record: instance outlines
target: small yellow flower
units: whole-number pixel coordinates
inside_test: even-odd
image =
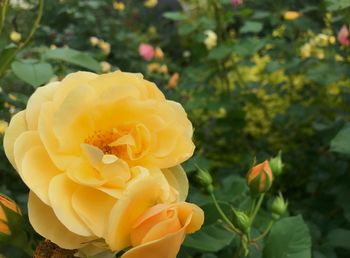
[[[56,49],[58,47],[54,44],[51,44],[50,47],[50,49]]]
[[[290,21],[294,20],[298,18],[302,15],[300,12],[294,11],[288,11],[284,13],[283,16],[285,20],[289,20]]]
[[[158,4],[158,0],[147,0],[144,2],[144,6],[148,8],[153,8]]]
[[[110,72],[111,68],[111,66],[108,62],[104,61],[100,63],[102,72],[105,73]]]
[[[160,64],[158,63],[150,63],[149,65],[148,63],[147,70],[150,74],[151,73],[158,72],[160,67]]]
[[[0,120],[0,134],[4,134],[4,133],[8,126],[8,123],[6,121],[2,120]]]
[[[155,52],[155,58],[162,59],[164,58],[164,54],[161,48],[160,47],[156,47]]]
[[[10,37],[11,41],[16,42],[14,43],[18,43],[21,39],[22,38],[20,33],[16,32],[17,31],[13,31],[10,33]]]
[[[210,30],[206,30],[208,31],[205,31],[206,36],[207,36],[205,40],[204,39],[204,44],[205,44],[208,50],[209,50],[213,48],[217,45],[217,36],[215,32]]]
[[[122,2],[114,2],[113,4],[113,8],[118,11],[123,11],[125,8],[125,4]]]
[[[336,39],[335,36],[330,36],[329,39],[329,43],[333,45],[334,44],[336,43]]]
[[[159,71],[160,73],[167,74],[168,73],[168,69],[167,65],[164,64],[160,66]]]
[[[344,58],[338,54],[337,54],[334,56],[335,60],[339,62],[340,61],[344,61]]]
[[[92,38],[91,36],[89,40],[91,45],[93,46],[97,46],[99,42],[99,39],[98,38],[93,36]]]
[[[312,48],[311,44],[309,43],[307,43],[303,45],[300,50],[301,52],[301,57],[306,58],[310,57],[311,56]]]
[[[111,45],[109,43],[102,40],[99,40],[98,45],[99,47],[105,55],[108,55],[110,53],[111,49]]]

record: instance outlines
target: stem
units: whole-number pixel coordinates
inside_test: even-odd
[[[1,35],[4,25],[6,16],[7,14],[8,4],[9,0],[4,0],[4,2],[3,0],[1,4],[0,2],[1,8],[0,6],[1,10],[0,25],[0,35]]]
[[[255,238],[256,239],[251,240],[251,242],[255,242],[261,239],[267,235],[271,229],[274,223],[274,221],[270,221],[270,222],[265,230],[262,234]]]
[[[260,195],[258,201],[258,202],[254,209],[253,213],[251,217],[251,225],[252,225],[255,218],[259,210],[265,195],[264,193]]]
[[[23,44],[20,47],[20,49],[25,47],[30,41],[34,34],[38,28],[39,27],[43,12],[44,4],[44,0],[39,0],[39,4],[37,16],[34,22],[31,30]]]
[[[33,26],[25,41],[21,44],[18,47],[6,61],[3,65],[1,66],[6,68],[12,61],[20,50],[26,46],[30,41],[37,29],[38,28],[42,17],[44,4],[44,0],[39,0],[39,4],[37,16],[33,24]],[[6,70],[7,69],[5,69],[0,72],[0,78],[2,77]]]
[[[242,234],[240,230],[236,228],[233,224],[225,214],[218,203],[215,196],[213,192],[210,193],[210,194],[213,200],[215,206],[223,220],[227,223],[234,232],[240,235]]]

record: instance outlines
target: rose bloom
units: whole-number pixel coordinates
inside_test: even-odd
[[[235,7],[236,7],[243,4],[243,0],[231,0],[231,4]]]
[[[148,61],[152,59],[154,56],[154,49],[152,45],[148,44],[146,44],[142,43],[142,45],[141,43],[138,50],[140,55],[140,56],[144,59]]]
[[[343,46],[349,46],[350,44],[349,36],[349,32],[348,28],[344,25],[340,30],[338,34],[338,39],[339,43]]]
[[[26,109],[14,115],[4,136],[4,149],[9,160],[16,169],[24,182],[30,189],[28,208],[30,222],[39,234],[66,249],[77,249],[97,242],[101,247],[115,251],[121,250],[131,245],[130,231],[137,218],[154,205],[182,202],[186,199],[188,188],[187,176],[179,164],[186,160],[193,154],[194,146],[192,140],[193,128],[180,104],[167,100],[154,83],[144,80],[141,74],[132,74],[118,71],[102,75],[86,72],[72,73],[59,82],[53,82],[37,89],[29,99]]]

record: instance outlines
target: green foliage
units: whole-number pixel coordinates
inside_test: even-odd
[[[272,228],[270,235],[268,236],[263,256],[265,258],[284,258],[288,257],[293,258],[307,258],[311,257],[311,240],[309,234],[308,229],[301,216],[294,217],[290,217],[282,219],[275,224]]]

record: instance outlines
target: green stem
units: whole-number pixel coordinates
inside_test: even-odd
[[[6,16],[7,14],[8,4],[9,0],[4,0],[4,2],[3,0],[1,4],[0,2],[1,13],[0,22],[0,35],[1,35],[4,25]]]
[[[39,0],[39,4],[37,16],[33,24],[32,28],[25,41],[21,44],[18,47],[9,57],[6,61],[5,64],[2,64],[2,67],[7,67],[12,61],[20,50],[26,46],[30,41],[37,29],[38,28],[42,17],[44,4],[44,0]],[[1,73],[0,71],[0,78],[2,77],[6,70],[5,68]]]
[[[252,225],[257,214],[259,210],[265,195],[264,193],[262,194],[260,194],[257,204],[254,209],[253,213],[251,217],[251,225]]]
[[[215,196],[213,192],[210,193],[210,194],[213,200],[215,206],[223,220],[227,223],[234,232],[240,235],[242,234],[240,230],[233,225],[233,224],[225,214],[218,203]]]
[[[270,222],[265,230],[262,234],[255,238],[256,239],[251,240],[251,242],[255,242],[261,239],[267,235],[271,229],[274,223],[274,221],[270,221]]]

